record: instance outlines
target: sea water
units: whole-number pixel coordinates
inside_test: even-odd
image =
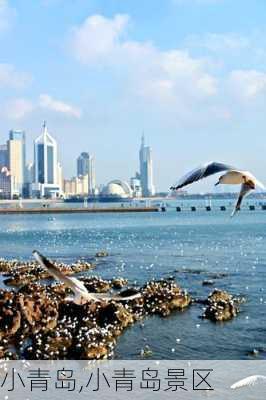
[[[126,277],[131,285],[141,286],[151,279],[173,279],[196,298],[205,299],[215,287],[246,298],[246,303],[241,305],[241,312],[234,320],[222,324],[199,319],[203,312],[200,304],[193,305],[183,312],[176,312],[166,318],[150,317],[126,330],[119,339],[115,352],[115,357],[121,359],[138,359],[142,348],[147,344],[153,352],[152,358],[161,359],[251,359],[253,349],[262,350],[257,358],[266,358],[266,212],[258,209],[254,211],[244,210],[231,220],[229,207],[224,213],[217,207],[208,213],[204,208],[195,212],[188,211],[176,212],[174,208],[169,208],[167,212],[139,213],[74,214],[54,215],[54,219],[49,215],[0,215],[0,257],[11,259],[15,258],[29,260],[33,249],[37,249],[51,258],[69,263],[82,258],[92,262],[97,251],[106,250],[110,256],[98,260],[96,269],[86,273],[100,276],[106,279],[114,277]],[[223,273],[221,279],[215,279],[214,287],[202,286],[203,280],[210,279],[213,272]]]

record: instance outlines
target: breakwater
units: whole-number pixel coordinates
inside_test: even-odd
[[[126,213],[131,212],[129,213],[139,212],[137,213],[144,212],[158,212],[160,208],[156,207],[124,207],[102,208],[74,208],[52,207],[44,207],[42,208],[0,208],[0,215],[7,214],[61,214],[94,213]]]

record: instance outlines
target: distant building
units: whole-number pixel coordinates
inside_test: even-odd
[[[26,165],[26,169],[25,182],[28,184],[32,184],[34,181],[34,167],[33,163],[29,163]]]
[[[29,163],[26,165],[25,182],[25,197],[29,197],[28,198],[32,196],[32,185],[34,181],[34,165],[33,163]]]
[[[7,166],[8,160],[8,155],[7,146],[5,143],[4,145],[0,145],[0,170],[2,166]]]
[[[0,167],[0,199],[11,199],[12,195],[12,178],[10,173],[7,167]]]
[[[88,176],[88,194],[90,195],[95,193],[96,186],[95,169],[94,157],[90,155],[90,154],[86,152],[82,152],[78,158],[77,161],[77,176]]]
[[[64,180],[64,185],[63,189],[65,196],[66,197],[75,196],[79,196],[84,197],[88,196],[88,175],[83,175],[85,176],[73,177],[72,179]]]
[[[19,197],[24,195],[25,184],[26,164],[26,156],[25,135],[25,131],[14,130],[9,131],[9,139],[7,142],[7,166],[9,170],[12,177],[11,198],[15,196]]]
[[[61,163],[58,163],[57,170],[57,178],[58,184],[60,188],[61,191],[63,191],[64,181],[63,175],[63,171]]]
[[[113,180],[101,189],[103,190],[101,191],[99,196],[99,200],[103,202],[110,202],[123,201],[132,199],[133,195],[132,190],[127,182],[119,180]]]
[[[138,198],[142,196],[142,192],[140,176],[137,172],[134,178],[133,176],[130,180],[130,185],[133,192],[133,197],[138,197]]]
[[[153,175],[152,154],[151,149],[150,147],[145,145],[145,144],[144,134],[142,137],[141,146],[139,153],[140,171],[140,177],[142,192],[142,196],[147,197],[152,196],[155,194],[155,190],[153,182]]]
[[[57,143],[55,139],[50,135],[47,128],[46,123],[43,123],[43,130],[40,136],[35,140],[34,145],[34,174],[35,172],[34,182],[32,186],[32,192],[34,197],[42,197],[55,198],[61,195],[61,186],[58,180],[58,160]]]

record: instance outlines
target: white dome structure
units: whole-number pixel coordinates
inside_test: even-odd
[[[101,195],[103,196],[107,196],[121,198],[131,198],[132,196],[132,191],[128,183],[120,180],[114,180],[110,182],[103,188]]]

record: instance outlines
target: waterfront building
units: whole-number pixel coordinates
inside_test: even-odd
[[[130,179],[130,185],[133,192],[133,197],[137,197],[138,198],[142,196],[141,182],[139,173],[136,173],[136,175]]]
[[[11,199],[11,198],[12,192],[11,194],[12,186],[12,177],[8,168],[3,166],[4,167],[0,167],[0,199]]]
[[[129,201],[132,199],[133,195],[132,190],[127,182],[116,179],[117,180],[113,180],[103,187],[101,191],[99,196],[99,200],[103,202],[115,202],[124,201],[128,200]]]
[[[61,196],[61,191],[60,184],[58,180],[58,156],[57,143],[55,139],[49,133],[47,128],[46,123],[44,123],[42,132],[40,136],[35,140],[34,145],[34,175],[34,182],[32,186],[32,192],[34,197],[44,197],[55,198]]]
[[[77,176],[87,176],[88,178],[88,194],[91,195],[95,193],[96,185],[95,170],[95,166],[94,157],[88,153],[86,152],[82,152],[78,158],[77,161]]]
[[[64,180],[64,193],[65,197],[75,196],[79,196],[84,197],[88,196],[88,175],[83,175],[85,176],[73,177],[72,179]]]
[[[26,165],[25,182],[25,197],[30,198],[32,195],[32,185],[34,181],[34,165],[33,163],[29,163]]]
[[[11,198],[15,197],[19,197],[24,195],[25,184],[26,164],[26,154],[25,135],[25,131],[15,130],[11,130],[9,133],[9,139],[7,142],[7,166],[10,173],[12,177]]]
[[[7,166],[8,162],[8,157],[7,144],[3,144],[5,145],[0,145],[0,170],[3,166]]]
[[[57,176],[58,184],[60,188],[61,191],[63,191],[64,182],[63,175],[63,171],[61,163],[58,162],[57,171]]]
[[[142,196],[147,197],[153,196],[155,194],[155,190],[153,182],[153,173],[152,154],[151,147],[145,145],[145,140],[144,135],[142,135],[141,146],[139,153],[140,171],[140,177],[142,192]]]

